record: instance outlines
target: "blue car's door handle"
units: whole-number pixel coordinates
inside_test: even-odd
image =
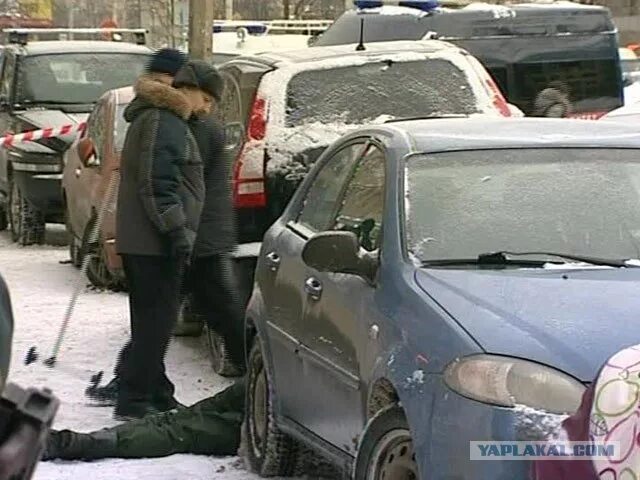
[[[322,292],[322,283],[317,279],[313,277],[309,277],[305,282],[304,288],[306,293],[314,300],[319,300]]]
[[[281,257],[275,252],[270,252],[270,253],[266,255],[267,262],[269,266],[270,270],[274,272],[277,271],[280,265],[281,261]]]

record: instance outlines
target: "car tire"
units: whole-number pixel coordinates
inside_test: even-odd
[[[185,295],[181,303],[177,322],[173,332],[174,336],[183,337],[198,337],[202,334],[203,328],[203,324],[197,316],[193,313],[191,296]]]
[[[23,195],[18,184],[14,181],[10,179],[9,214],[12,240],[23,246],[44,244],[46,229],[45,219],[43,213],[29,202]]]
[[[242,371],[229,357],[227,353],[224,337],[214,330],[205,325],[204,329],[207,345],[212,367],[215,373],[224,377],[237,377],[242,376]]]
[[[245,455],[246,462],[252,471],[264,477],[285,476],[292,476],[297,465],[298,453],[298,447],[296,442],[278,429],[275,421],[274,410],[274,390],[265,363],[260,340],[256,338],[249,355],[245,407],[245,421],[243,422],[244,436],[246,440]]]
[[[97,288],[104,289],[111,289],[114,285],[114,277],[108,269],[105,258],[103,247],[101,241],[91,242],[91,237],[97,222],[97,217],[93,216],[88,223],[84,231],[78,256],[82,267],[88,255],[89,257],[88,264],[86,268],[86,274],[91,284]]]
[[[379,412],[368,424],[362,437],[355,462],[353,480],[380,480],[384,479],[405,480],[416,480],[420,478],[413,448],[413,443],[408,423],[403,409],[396,404]]]

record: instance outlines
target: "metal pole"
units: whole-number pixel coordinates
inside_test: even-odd
[[[213,2],[209,0],[190,0],[189,24],[189,52],[191,57],[195,59],[210,60],[212,56],[214,8]]]
[[[228,20],[233,20],[234,9],[234,5],[233,0],[225,0],[225,18]]]
[[[171,0],[170,3],[170,13],[171,21],[170,25],[171,37],[171,47],[175,49],[175,0]]]

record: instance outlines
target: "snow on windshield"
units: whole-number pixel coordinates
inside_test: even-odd
[[[423,261],[454,258],[477,258],[479,254],[492,251],[553,252],[617,259],[639,258],[640,249],[640,167],[634,150],[566,149],[551,149],[518,149],[495,151],[471,151],[431,154],[426,161],[416,158],[408,162],[409,201],[411,213],[407,221],[409,250]]]
[[[269,100],[269,120],[265,145],[269,154],[268,172],[286,174],[306,172],[309,166],[293,160],[293,156],[306,150],[326,147],[345,134],[362,125],[382,122],[393,117],[432,116],[447,114],[476,114],[492,108],[487,94],[466,59],[455,50],[427,54],[418,52],[388,53],[382,52],[378,55],[347,56],[315,62],[311,71],[308,63],[289,65],[266,75],[263,80],[258,95]]]

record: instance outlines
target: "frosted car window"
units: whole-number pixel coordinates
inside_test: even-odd
[[[97,152],[98,156],[101,160],[104,158],[105,150],[106,112],[107,110],[105,101],[102,101],[97,104],[89,118],[87,124],[87,129],[88,135],[91,139]]]
[[[384,155],[378,148],[371,146],[365,156],[358,162],[351,179],[348,183],[336,218],[333,226],[333,230],[345,230],[354,232],[358,237],[362,247],[370,252],[377,249],[379,244],[384,206],[384,187],[385,183],[384,164]]]
[[[449,61],[442,59],[427,59],[420,61],[402,62],[380,61],[322,70],[305,71],[295,75],[289,82],[287,97],[287,126],[296,126],[313,122],[361,124],[385,115],[399,118],[433,116],[449,114],[471,114],[479,112],[476,99],[465,73]]]
[[[307,193],[302,209],[298,218],[300,224],[314,231],[324,231],[329,229],[338,209],[338,201],[342,196],[346,180],[350,177],[357,159],[361,157],[364,149],[363,144],[355,144],[346,147],[339,151],[330,159],[325,164],[315,178]]]
[[[483,253],[506,250],[519,252],[542,251],[618,259],[640,258],[640,157],[637,150],[594,149],[521,149],[472,151],[440,153],[408,160],[406,172],[408,186],[405,217],[407,222],[409,251],[421,260],[450,259],[472,259]]]
[[[69,104],[92,104],[104,93],[109,90],[132,85],[143,71],[148,58],[147,54],[109,53],[69,53],[26,56],[20,66],[19,72],[22,79],[23,88],[20,93],[19,102],[35,104],[40,103]]]

